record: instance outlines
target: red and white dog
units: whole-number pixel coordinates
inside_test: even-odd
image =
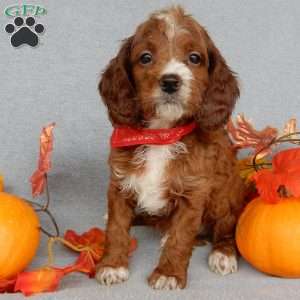
[[[163,245],[159,262],[149,278],[149,284],[156,289],[168,289],[185,288],[187,280],[187,269],[196,237],[200,233],[210,234],[212,240],[213,248],[208,260],[211,270],[222,275],[237,271],[237,256],[234,239],[234,231],[237,219],[244,204],[244,188],[238,173],[235,156],[231,149],[230,141],[224,128],[239,95],[239,90],[236,78],[203,27],[178,6],[152,14],[149,19],[138,27],[135,34],[125,40],[117,56],[111,60],[102,77],[99,87],[102,98],[108,109],[110,119],[115,129],[109,161],[111,173],[108,195],[107,245],[103,259],[98,266],[96,277],[100,283],[109,285],[127,280],[129,275],[128,266],[128,256],[130,241],[129,231],[132,224],[138,220],[155,226],[164,232]]]

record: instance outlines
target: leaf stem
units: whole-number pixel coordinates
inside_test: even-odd
[[[296,132],[294,132],[292,133],[286,134],[277,138],[274,138],[271,142],[261,149],[255,153],[253,158],[252,161],[253,166],[256,172],[259,171],[259,167],[258,169],[259,164],[257,164],[257,158],[260,153],[265,150],[269,148],[273,145],[284,143],[293,143],[298,145],[299,144],[300,146],[300,139],[298,138],[291,138],[289,137],[300,135],[300,131]],[[262,166],[262,164],[259,165]]]
[[[48,178],[47,174],[43,175],[45,176],[46,194],[46,203],[43,205],[40,204],[36,202],[28,200],[25,200],[34,206],[36,206],[39,208],[35,208],[35,211],[38,212],[42,212],[47,214],[51,221],[53,225],[55,230],[55,234],[54,235],[52,234],[41,226],[40,229],[42,232],[50,238],[57,237],[60,235],[59,228],[55,218],[49,209],[50,201],[51,201],[48,183]]]
[[[91,247],[85,246],[77,246],[73,244],[61,237],[57,236],[58,237],[50,237],[48,241],[48,264],[49,266],[53,266],[54,262],[54,255],[53,246],[55,242],[59,242],[71,249],[77,252],[81,252],[86,251],[95,255],[96,255],[96,253]]]

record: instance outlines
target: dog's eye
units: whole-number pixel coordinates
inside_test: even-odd
[[[152,56],[150,52],[144,52],[140,57],[140,63],[144,65],[148,64],[152,62]]]
[[[190,52],[189,58],[189,62],[196,65],[201,63],[201,57],[199,53],[193,52],[191,54]]]

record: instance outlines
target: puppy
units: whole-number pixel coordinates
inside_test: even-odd
[[[160,259],[148,280],[150,286],[156,289],[170,289],[185,288],[187,281],[187,269],[197,235],[204,232],[211,236],[213,246],[207,262],[211,270],[222,275],[237,271],[237,256],[234,238],[234,232],[237,219],[244,205],[244,187],[238,173],[235,155],[231,149],[231,144],[224,127],[231,114],[239,94],[237,79],[203,27],[190,16],[185,14],[180,6],[153,13],[149,19],[138,27],[134,35],[126,39],[116,57],[112,59],[104,72],[99,85],[99,89],[113,126],[117,130],[139,130],[144,142],[131,143],[131,136],[127,137],[127,145],[112,147],[109,160],[111,172],[108,195],[107,243],[104,256],[97,268],[96,278],[102,284],[109,285],[127,280],[129,276],[128,265],[128,256],[130,241],[129,230],[136,218],[142,218],[144,223],[149,223],[163,231],[164,236]],[[184,132],[176,142],[165,141],[158,143],[151,135],[170,136],[173,131]]]

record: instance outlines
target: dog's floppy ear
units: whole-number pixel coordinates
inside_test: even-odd
[[[206,34],[207,39],[209,63],[208,71],[209,73],[209,83],[205,95],[204,93],[203,101],[201,108],[196,118],[199,125],[203,130],[214,130],[226,124],[230,116],[235,105],[236,101],[240,94],[237,80],[234,74],[227,65],[224,59],[208,35]]]
[[[112,59],[103,74],[99,84],[99,90],[103,100],[108,109],[110,119],[113,125],[132,125],[137,123],[139,116],[139,112],[134,85],[131,74],[130,58],[131,48],[133,37],[130,37],[124,41],[116,57]]]

